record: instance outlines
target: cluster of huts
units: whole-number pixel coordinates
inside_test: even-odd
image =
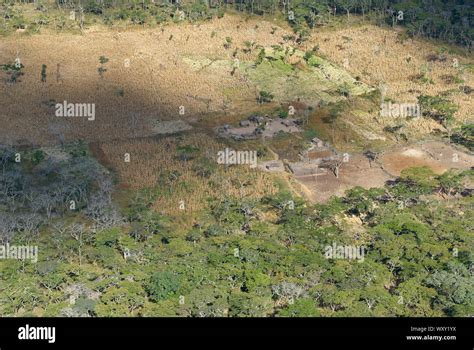
[[[239,126],[235,127],[227,124],[218,128],[217,132],[222,137],[229,137],[239,141],[242,140],[246,140],[255,139],[259,137],[273,137],[280,132],[286,132],[290,133],[295,132],[299,132],[302,130],[298,127],[301,123],[300,119],[282,118],[271,118],[268,116],[263,116],[253,115],[247,119],[240,121]]]
[[[291,162],[279,160],[268,161],[260,163],[259,167],[263,170],[271,172],[280,172],[289,171],[296,177],[300,177],[326,175],[331,172],[338,176],[339,167],[342,163],[340,155],[327,143],[316,137],[312,139],[309,147],[299,154],[300,160],[295,162]],[[271,118],[267,116],[252,115],[247,119],[240,121],[238,127],[227,125],[222,126],[217,129],[218,134],[222,137],[227,137],[238,141],[255,139],[259,137],[273,137],[281,132],[286,132],[290,133],[303,131],[300,127],[302,123],[302,119],[282,118]]]

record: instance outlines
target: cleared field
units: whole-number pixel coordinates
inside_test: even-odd
[[[308,199],[314,202],[322,203],[327,201],[331,196],[342,196],[346,190],[356,186],[360,186],[366,188],[383,187],[386,181],[392,178],[386,173],[376,164],[370,165],[368,161],[364,156],[356,154],[350,157],[349,162],[343,164],[340,169],[339,174],[339,178],[336,178],[333,173],[329,172],[325,175],[300,177],[296,179],[309,189],[311,194]]]
[[[417,167],[426,166],[432,169],[435,173],[440,174],[449,169],[468,169],[474,165],[474,156],[467,154],[445,144],[438,142],[429,142],[424,144],[404,147],[396,151],[390,151],[385,153],[381,158],[385,169],[393,175],[399,176],[402,170],[411,167]]]
[[[463,152],[449,145],[438,142],[426,142],[389,150],[378,157],[377,161],[370,164],[367,158],[360,154],[351,154],[348,162],[342,163],[338,179],[330,172],[324,175],[299,177],[295,178],[308,190],[300,192],[311,201],[322,203],[326,201],[332,196],[342,196],[346,190],[356,186],[367,188],[382,188],[387,180],[394,179],[399,176],[402,170],[414,167],[428,167],[438,174],[442,174],[449,169],[456,169],[465,170],[471,168],[474,163],[474,156]]]

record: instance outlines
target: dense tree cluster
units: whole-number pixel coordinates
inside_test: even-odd
[[[49,174],[41,177],[46,183],[32,188],[30,174],[44,170],[49,158],[31,152],[23,164],[23,190],[35,190],[33,197],[43,195],[40,208],[34,211],[26,198],[12,200],[19,184],[8,185],[6,179],[14,176],[2,177],[2,206],[16,207],[16,213],[39,213],[45,218],[47,200],[61,187],[62,179],[67,178],[68,189],[61,198],[75,197],[81,203],[80,186],[85,186],[87,201],[80,205],[82,211],[61,216],[61,205],[53,204],[50,210],[52,220],[41,225],[16,220],[36,229],[37,233],[32,242],[39,245],[40,259],[36,265],[27,261],[0,261],[0,314],[5,315],[84,316],[429,316],[473,316],[474,298],[472,216],[472,190],[467,186],[473,172],[450,171],[438,177],[427,168],[409,168],[395,181],[389,182],[385,188],[371,189],[353,188],[342,198],[335,198],[326,204],[311,205],[288,194],[283,188],[278,194],[258,200],[231,198],[213,202],[194,217],[192,224],[182,224],[178,220],[158,214],[152,208],[152,198],[145,190],[135,194],[122,207],[123,220],[91,229],[96,217],[89,214],[95,196],[109,197],[111,184],[100,177],[92,159],[82,156],[79,163],[72,157],[65,168],[48,164]],[[331,258],[325,255],[325,247],[334,245],[366,247],[363,261]],[[2,174],[14,175],[15,167],[7,150],[2,150]],[[0,219],[4,241],[9,216],[3,214]],[[25,234],[8,238],[10,243],[24,243]]]
[[[87,217],[93,220],[98,227],[105,227],[118,224],[120,220],[120,216],[112,203],[111,195],[113,188],[111,180],[96,160],[88,156],[88,150],[85,144],[81,143],[68,147],[66,156],[47,155],[40,149],[23,152],[4,146],[0,149],[0,241],[8,242],[17,234],[24,236],[34,236],[39,233],[41,226],[54,223],[58,218],[62,218],[72,213],[81,212]]]

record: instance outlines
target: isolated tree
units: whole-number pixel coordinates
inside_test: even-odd
[[[100,56],[99,61],[100,65],[98,69],[98,72],[101,79],[103,79],[103,76],[104,74],[107,70],[104,65],[110,60],[104,56]]]
[[[356,5],[356,1],[354,0],[337,0],[336,3],[346,11],[348,19],[350,18],[350,12]]]
[[[342,164],[342,160],[341,160],[337,158],[335,159],[330,159],[324,160],[320,163],[319,167],[328,169],[333,172],[333,174],[337,177],[335,178],[339,178],[339,171],[340,167]]]
[[[377,159],[379,155],[378,153],[370,150],[368,150],[364,152],[364,156],[369,160],[369,166],[372,167],[372,162],[375,162]]]
[[[232,45],[232,38],[230,37],[226,37],[225,40],[224,45],[223,45],[225,49],[229,49]]]
[[[46,82],[46,69],[48,67],[44,64],[42,64],[41,71],[41,80],[42,82]]]
[[[257,97],[257,101],[259,104],[268,103],[272,101],[274,97],[274,95],[267,91],[263,91],[263,90],[259,92],[259,96]]]
[[[83,248],[86,242],[87,238],[87,237],[90,233],[87,229],[84,224],[80,224],[74,223],[68,229],[70,235],[77,243],[77,252],[79,260],[79,265],[83,264],[82,263],[82,258]]]
[[[8,213],[4,213],[0,212],[0,242],[3,244],[9,243],[14,236],[17,226],[16,216],[14,216]]]

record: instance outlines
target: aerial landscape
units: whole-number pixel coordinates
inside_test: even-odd
[[[439,1],[349,0],[0,0],[0,316],[22,317],[474,317],[474,54],[473,2],[458,0]]]

